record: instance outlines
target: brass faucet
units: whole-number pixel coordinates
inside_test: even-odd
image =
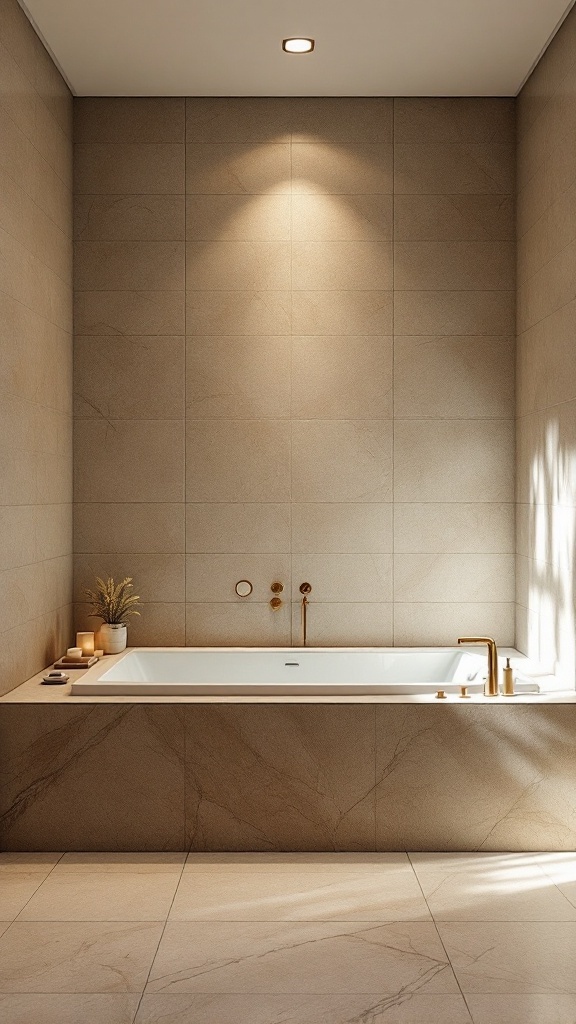
[[[307,621],[308,595],[312,589],[311,585],[307,582],[303,582],[300,586],[299,590],[302,595],[301,610],[302,636],[302,646],[306,648],[307,640]]]
[[[486,644],[488,649],[488,673],[484,685],[484,696],[498,696],[499,692],[498,667],[498,655],[496,643],[494,639],[487,637],[462,637],[458,639],[458,644]]]

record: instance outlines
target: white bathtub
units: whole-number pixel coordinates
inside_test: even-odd
[[[482,692],[487,660],[486,653],[462,648],[285,648],[144,648],[130,650],[107,669],[105,661],[72,683],[72,693],[88,695],[254,695],[331,695],[378,694],[411,695],[432,693],[442,687],[447,693],[458,692],[461,685],[468,685],[470,693]],[[517,689],[538,692],[538,685],[527,683]]]

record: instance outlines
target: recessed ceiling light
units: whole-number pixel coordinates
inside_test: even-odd
[[[311,52],[314,48],[315,43],[314,39],[308,38],[290,38],[282,40],[282,48],[285,52],[298,54]]]

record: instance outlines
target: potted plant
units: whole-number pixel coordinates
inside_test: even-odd
[[[116,586],[112,576],[105,581],[97,576],[95,591],[84,588],[84,596],[93,609],[89,616],[101,618],[103,623],[99,631],[102,648],[106,654],[114,654],[119,653],[125,649],[127,644],[127,618],[131,615],[141,615],[135,606],[140,600],[138,596],[132,594],[133,589],[132,578],[128,577]]]

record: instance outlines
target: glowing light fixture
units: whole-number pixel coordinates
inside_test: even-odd
[[[285,52],[297,54],[308,53],[314,50],[315,40],[310,38],[290,38],[282,40],[282,48]]]

